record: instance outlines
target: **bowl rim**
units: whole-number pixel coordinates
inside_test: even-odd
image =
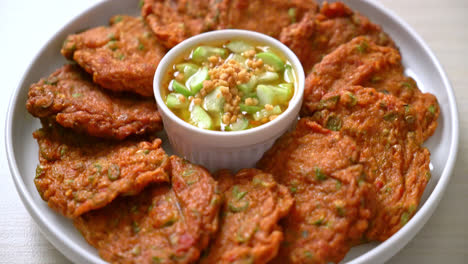
[[[455,163],[458,152],[459,134],[459,122],[457,106],[452,86],[443,68],[432,51],[416,31],[390,9],[385,8],[382,3],[370,0],[359,0],[385,14],[402,27],[407,30],[430,58],[441,78],[448,96],[450,114],[452,118],[450,125],[452,129],[449,153],[446,164],[437,183],[422,207],[420,207],[410,221],[391,237],[374,248],[348,262],[348,264],[356,264],[371,261],[375,263],[386,261],[394,254],[385,254],[385,251],[391,251],[390,248],[397,247],[396,253],[419,231],[437,207],[448,185]],[[49,223],[45,222],[41,210],[37,207],[20,174],[14,152],[13,143],[13,115],[21,89],[25,80],[36,60],[52,42],[79,18],[99,6],[108,4],[113,0],[104,0],[93,4],[73,17],[48,39],[38,51],[26,68],[16,88],[11,95],[6,114],[5,125],[5,149],[11,175],[17,191],[24,205],[43,235],[61,252],[69,259],[76,262],[99,263],[106,263],[100,258],[90,254],[86,249],[80,247],[65,234]],[[417,230],[409,238],[407,235],[411,229]]]
[[[230,139],[235,138],[239,139],[256,134],[264,133],[265,130],[278,129],[279,124],[286,121],[288,116],[292,115],[297,105],[302,104],[305,84],[305,74],[302,65],[294,52],[278,40],[264,34],[249,30],[235,29],[221,29],[199,34],[191,37],[183,41],[175,46],[167,52],[160,62],[155,72],[153,83],[154,96],[158,106],[158,110],[167,116],[173,122],[191,132],[203,136],[216,137],[226,139]],[[242,38],[251,39],[259,43],[271,46],[280,52],[290,61],[292,66],[296,73],[297,81],[297,87],[293,96],[289,102],[288,108],[275,119],[257,127],[239,131],[219,131],[203,129],[190,124],[180,118],[171,111],[164,102],[161,95],[159,85],[170,66],[174,64],[174,60],[182,53],[200,44],[215,41],[222,41]]]

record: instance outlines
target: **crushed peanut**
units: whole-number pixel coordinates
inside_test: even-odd
[[[184,81],[184,74],[182,73],[180,73],[176,75],[175,78],[177,81],[182,82]]]
[[[261,125],[277,118],[288,106],[289,100],[284,95],[290,96],[294,84],[289,76],[294,73],[288,62],[267,48],[235,40],[237,41],[229,41],[225,44],[212,46],[200,46],[193,49],[188,56],[183,59],[185,63],[173,65],[174,74],[169,74],[170,78],[166,92],[172,97],[165,102],[177,115],[186,121],[201,128],[217,130],[242,130]],[[179,100],[173,100],[175,93]],[[187,118],[187,113],[190,113],[190,119]],[[170,82],[175,79],[179,82]]]
[[[194,104],[197,105],[201,105],[202,101],[202,99],[200,98],[195,98],[193,101]]]
[[[208,93],[217,87],[220,87],[221,92],[225,98],[224,113],[222,120],[224,124],[228,125],[237,121],[237,116],[240,112],[240,108],[239,105],[241,101],[237,87],[238,84],[248,82],[251,77],[250,73],[240,65],[237,61],[230,59],[218,67],[210,70],[209,73],[211,80],[203,82],[203,88],[199,93]]]
[[[254,57],[256,53],[255,50],[247,50],[249,51],[245,51],[242,55],[246,57],[250,58]]]

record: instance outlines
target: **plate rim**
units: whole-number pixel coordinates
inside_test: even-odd
[[[409,222],[388,239],[365,253],[348,262],[348,264],[357,264],[369,262],[384,262],[403,248],[421,229],[435,211],[447,187],[452,175],[458,153],[459,137],[459,122],[458,111],[453,88],[443,67],[435,55],[420,35],[406,22],[393,11],[385,7],[381,2],[369,0],[358,0],[385,14],[392,20],[407,31],[422,48],[424,53],[428,55],[432,63],[439,74],[446,90],[449,103],[450,115],[452,119],[450,126],[452,127],[449,154],[447,161],[434,188],[423,205],[419,209]],[[45,222],[40,209],[36,205],[23,180],[19,171],[15,156],[15,151],[13,147],[13,115],[21,89],[35,62],[51,43],[68,27],[85,14],[102,5],[107,4],[113,0],[102,0],[89,6],[73,17],[51,36],[37,52],[25,70],[10,98],[5,119],[5,147],[10,173],[17,191],[23,204],[47,240],[67,258],[73,262],[100,263],[107,263],[103,260],[91,254],[83,248],[76,245],[73,241],[51,224]]]
[[[23,204],[34,221],[38,226],[40,231],[53,246],[68,259],[74,263],[99,263],[104,264],[108,262],[99,257],[96,257],[83,248],[76,245],[71,239],[66,236],[54,226],[45,222],[40,209],[34,203],[33,199],[21,177],[19,171],[14,153],[12,133],[14,108],[25,80],[30,72],[35,63],[48,46],[71,25],[81,17],[102,5],[106,5],[113,0],[102,0],[92,4],[71,18],[53,34],[37,52],[33,57],[31,61],[26,68],[17,86],[11,95],[7,110],[7,116],[5,120],[5,146],[9,169],[17,192]]]

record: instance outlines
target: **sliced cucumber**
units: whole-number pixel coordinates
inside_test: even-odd
[[[230,43],[225,46],[230,50],[235,53],[241,53],[245,51],[252,50],[254,50],[254,47],[250,45],[243,41],[231,41]]]
[[[206,67],[204,67],[200,69],[191,77],[189,79],[187,82],[189,87],[190,87],[191,93],[195,95],[197,93],[202,89],[203,85],[203,81],[207,80],[209,79],[208,68]]]
[[[273,105],[274,103],[274,98],[275,94],[274,94],[273,90],[275,86],[269,85],[258,85],[256,91],[259,101],[260,105],[270,104]]]
[[[238,118],[236,122],[231,124],[228,126],[226,128],[227,131],[237,131],[244,130],[248,128],[249,122],[246,118]]]
[[[213,112],[217,112],[221,113],[223,110],[225,99],[219,87],[207,95],[205,96],[203,106],[206,111]]]
[[[263,109],[259,111],[254,114],[253,115],[254,120],[259,121],[272,115],[278,115],[282,113],[282,112],[281,108],[278,105],[273,108],[273,109],[269,111],[265,109]]]
[[[238,105],[240,106],[240,111],[245,112],[251,114],[253,114],[263,109],[263,108],[259,106],[255,106],[243,104]]]
[[[178,93],[182,94],[187,97],[188,97],[193,95],[191,91],[184,85],[175,80],[173,80],[172,83],[172,87],[173,91],[177,92]]]
[[[254,98],[258,100],[258,97],[255,91],[254,91],[250,93],[248,93],[243,95],[241,99],[243,100],[241,101],[245,101],[248,98]]]
[[[252,75],[248,82],[243,84],[238,85],[237,87],[244,95],[253,93],[254,91],[254,89],[258,82],[258,78],[254,75]]]
[[[278,85],[278,89],[275,90],[278,92],[278,99],[280,102],[280,104],[284,104],[291,99],[292,96],[294,92],[294,87],[292,83],[283,83]]]
[[[279,79],[279,77],[278,73],[274,72],[271,72],[267,71],[259,75],[258,79],[258,83],[265,83],[272,82]]]
[[[178,64],[175,66],[177,70],[178,71],[184,74],[184,76],[185,80],[186,80],[198,71],[199,67],[195,64],[191,63],[180,63],[182,64]]]
[[[200,128],[205,129],[212,129],[213,127],[213,123],[211,118],[209,114],[201,107],[197,105],[194,105],[190,115],[190,119],[191,123]]]
[[[282,104],[286,104],[292,95],[292,84],[280,84],[279,86],[267,85],[262,85],[262,84],[257,86],[257,94],[259,101],[261,105],[269,104],[274,105]]]
[[[209,57],[215,55],[225,58],[227,54],[227,50],[223,48],[219,48],[208,46],[199,46],[192,52],[192,56],[191,57],[195,62],[200,63],[208,60]]]
[[[269,65],[272,66],[275,71],[280,71],[284,70],[284,63],[282,59],[280,58],[275,54],[271,52],[261,52],[263,53],[258,53],[256,56],[256,58],[261,59],[264,63]]]
[[[289,83],[294,83],[295,79],[294,73],[292,68],[291,65],[287,64],[285,67],[284,76],[284,80]]]
[[[176,109],[180,109],[187,108],[189,104],[187,99],[184,95],[177,93],[171,93],[167,96],[166,100],[166,104],[169,108]],[[181,97],[185,98],[181,100]]]

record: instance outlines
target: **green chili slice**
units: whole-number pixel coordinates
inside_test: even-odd
[[[228,205],[230,211],[235,213],[245,211],[249,206],[249,201],[246,201],[243,205],[239,206],[235,206],[234,204],[230,203]]]
[[[436,110],[434,105],[430,105],[428,108],[428,111],[432,114],[434,115]]]
[[[247,191],[242,192],[240,191],[238,186],[236,184],[233,188],[232,193],[233,197],[238,201],[242,199],[247,193]]]
[[[339,131],[341,129],[342,125],[342,121],[338,116],[332,115],[327,119],[326,126],[329,130],[335,131]]]

